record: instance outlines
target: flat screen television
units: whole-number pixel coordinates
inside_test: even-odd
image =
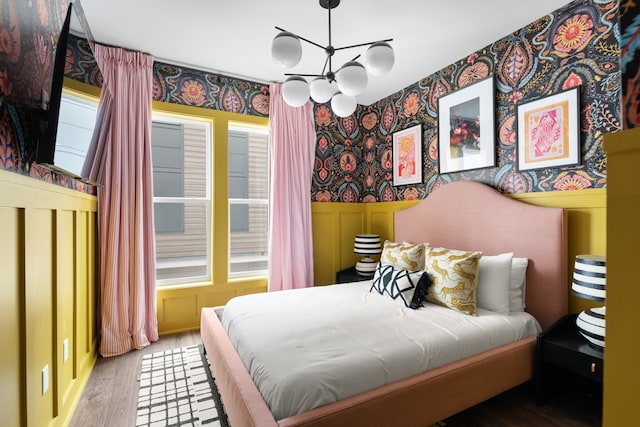
[[[34,124],[38,126],[35,133],[37,137],[37,144],[35,161],[40,164],[47,165],[54,165],[54,160],[56,139],[65,67],[67,46],[68,42],[73,3],[70,3],[68,8],[66,16],[56,47],[52,81],[49,100],[47,108],[39,111],[40,116],[40,120],[34,120]]]
[[[37,124],[38,128],[35,133],[37,137],[37,142],[35,162],[49,169],[95,185],[95,183],[90,182],[87,178],[63,168],[56,164],[56,152],[60,144],[58,140],[61,102],[63,94],[63,86],[65,70],[67,47],[70,39],[69,35],[73,30],[75,35],[86,38],[93,50],[94,40],[88,25],[81,5],[80,0],[76,0],[69,5],[56,48],[49,102],[46,109],[39,110],[40,119],[32,121]]]

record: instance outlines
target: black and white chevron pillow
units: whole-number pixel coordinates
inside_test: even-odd
[[[396,269],[393,265],[384,263],[377,264],[370,292],[376,291],[381,295],[386,295],[397,301],[402,301],[405,306],[414,309],[421,307],[429,285],[430,284],[429,277],[424,270],[414,271],[413,272],[400,269]]]

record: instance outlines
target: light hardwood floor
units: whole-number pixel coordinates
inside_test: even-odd
[[[138,389],[138,379],[141,360],[145,354],[163,351],[167,349],[192,345],[201,343],[199,331],[195,331],[174,335],[161,337],[158,341],[143,349],[134,351],[118,356],[106,358],[99,357],[95,365],[70,423],[70,427],[131,427],[135,426]]]
[[[536,405],[532,383],[528,383],[507,392],[445,420],[447,427],[595,427],[601,425],[601,396],[592,384],[579,382],[558,392],[552,400],[543,406]],[[201,342],[198,331],[161,337],[159,341],[142,350],[133,351],[124,355],[108,358],[99,358],[92,372],[70,424],[71,427],[131,427],[135,426],[139,366],[143,355],[167,349],[197,344]]]

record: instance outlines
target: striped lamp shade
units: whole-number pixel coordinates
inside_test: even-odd
[[[601,302],[605,301],[606,291],[605,293],[606,277],[606,257],[603,255],[576,255],[572,286],[572,291],[574,295],[583,298]]]
[[[382,251],[380,239],[380,236],[375,234],[356,234],[355,238],[354,249],[354,253],[361,255],[376,255],[381,253]]]
[[[365,256],[365,258],[361,259],[355,266],[357,273],[364,276],[371,276],[374,274],[377,263],[370,255],[377,255],[381,253],[382,249],[380,241],[380,236],[375,234],[356,234],[354,245],[354,253]]]
[[[601,302],[605,302],[606,292],[605,288],[606,282],[606,257],[603,255],[578,255],[576,257],[572,285],[572,291],[574,295],[587,299]],[[576,325],[580,333],[588,342],[590,346],[603,352],[605,344],[605,321],[606,307],[600,307],[598,308],[592,308],[582,311],[578,316],[576,320]]]

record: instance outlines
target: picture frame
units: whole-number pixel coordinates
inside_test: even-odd
[[[580,165],[580,85],[576,87],[542,98],[519,105],[517,109],[518,134],[517,151],[517,169],[521,171],[567,166]]]
[[[419,124],[394,133],[393,134],[393,186],[422,183],[422,125]]]
[[[493,76],[484,79],[439,98],[438,103],[438,147],[439,173],[449,173],[474,169],[492,167],[496,165],[495,135],[494,84]]]

